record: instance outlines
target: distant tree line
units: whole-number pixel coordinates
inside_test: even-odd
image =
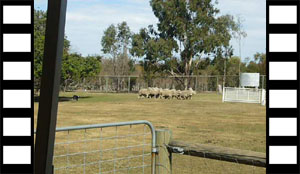
[[[101,39],[101,48],[102,56],[97,55],[84,57],[77,53],[70,52],[70,42],[65,36],[61,83],[62,89],[65,90],[71,85],[73,86],[98,75],[111,75],[115,76],[136,75],[143,77],[148,86],[152,86],[155,78],[163,76],[180,76],[201,75],[239,75],[239,72],[257,72],[263,75],[266,75],[266,55],[263,53],[257,53],[251,58],[246,58],[242,63],[240,57],[233,56],[233,49],[230,43],[230,39],[245,37],[246,33],[242,31],[240,20],[236,20],[232,15],[220,15],[220,11],[216,7],[216,2],[212,0],[178,0],[174,1],[150,0],[150,4],[155,15],[159,21],[157,26],[150,25],[146,28],[141,28],[138,33],[133,33],[125,21],[116,25],[112,24],[104,31],[104,35]],[[39,88],[42,69],[43,49],[44,45],[45,31],[46,13],[40,10],[35,10],[34,18],[35,18],[34,34],[35,48],[35,65],[34,75],[36,88]],[[189,78],[176,78],[177,81],[181,83],[182,88],[188,88],[190,84]]]

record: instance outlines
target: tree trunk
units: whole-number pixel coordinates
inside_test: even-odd
[[[66,78],[65,82],[64,91],[65,93],[68,85],[68,80]]]
[[[184,88],[186,91],[188,84],[188,78],[187,78],[189,74],[189,68],[187,58],[185,61],[185,72],[184,76],[185,74],[184,79]]]
[[[188,86],[188,77],[186,75],[184,78],[184,89],[187,90]]]
[[[190,72],[192,64],[192,56],[190,56],[187,60],[186,58],[185,65],[185,76],[186,76],[184,80],[184,85],[185,89],[188,89],[189,88],[189,84]]]
[[[116,55],[117,54],[113,53],[113,75],[117,75],[116,72],[116,67],[117,69],[116,64]]]
[[[226,59],[225,57],[224,64],[224,70],[223,83],[223,87],[225,87],[226,83]]]

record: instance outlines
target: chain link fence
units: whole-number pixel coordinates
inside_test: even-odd
[[[150,87],[156,87],[166,89],[174,89],[181,90],[185,89],[185,83],[187,83],[187,86],[192,88],[198,92],[217,92],[219,89],[219,85],[227,87],[239,87],[240,80],[238,76],[223,76],[175,76],[157,77],[152,79],[150,83],[142,77],[136,76],[98,76],[94,78],[87,79],[83,79],[80,83],[71,85],[66,89],[70,91],[79,90],[98,92],[138,92],[140,89]],[[260,75],[260,84],[259,88],[266,88],[266,79],[264,75]]]

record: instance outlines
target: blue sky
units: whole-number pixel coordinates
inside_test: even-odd
[[[80,53],[85,56],[88,55],[98,54],[102,55],[101,48],[101,38],[105,29],[111,24],[117,24],[123,21],[127,21],[128,24],[133,32],[138,32],[139,29],[158,22],[152,11],[148,0],[68,0],[66,27],[66,34],[72,45],[71,50]],[[266,46],[266,27],[265,23],[266,19],[266,6],[265,1],[259,0],[219,0],[219,4],[217,6],[220,10],[222,14],[230,14],[234,16],[239,15],[244,19],[243,26],[248,36],[242,40],[242,54],[243,60],[246,56],[252,58],[256,52],[265,52]],[[35,0],[35,8],[45,10],[47,7],[47,0]],[[231,40],[234,50],[234,55],[239,55],[238,50],[239,49],[237,40]]]

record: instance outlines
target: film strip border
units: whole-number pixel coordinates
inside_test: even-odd
[[[34,48],[33,44],[34,42],[33,29],[34,25],[33,18],[33,13],[34,9],[33,0],[22,0],[18,1],[6,0],[1,0],[0,3],[1,8],[0,13],[1,27],[0,31],[1,35],[0,48],[0,63],[1,61],[0,76],[1,80],[0,87],[1,93],[0,98],[0,123],[1,127],[0,132],[0,166],[0,173],[33,173],[34,141],[33,131],[34,119],[34,113],[33,104],[34,100],[33,95],[33,68]]]
[[[267,71],[269,75],[267,79],[267,145],[267,173],[300,173],[299,168],[299,131],[298,127],[299,123],[299,68],[300,49],[299,44],[299,29],[300,19],[299,12],[300,0],[267,0],[267,26]]]

